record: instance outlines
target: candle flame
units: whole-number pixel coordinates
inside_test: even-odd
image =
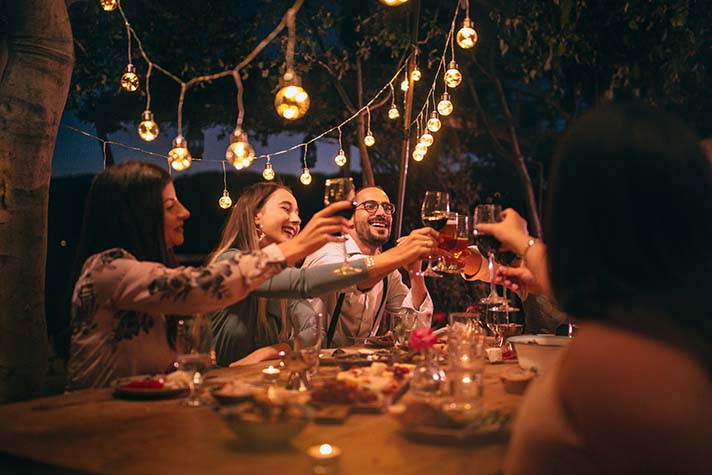
[[[319,450],[320,454],[325,455],[331,455],[333,451],[333,449],[331,445],[327,444],[322,444],[319,448]]]

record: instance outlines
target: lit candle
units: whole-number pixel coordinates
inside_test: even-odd
[[[262,370],[263,378],[266,382],[270,383],[274,383],[279,379],[280,375],[280,370],[270,365],[269,367]]]
[[[313,473],[315,474],[324,475],[336,473],[341,454],[341,450],[339,447],[328,444],[322,444],[309,447],[307,453],[311,460],[313,465]]]

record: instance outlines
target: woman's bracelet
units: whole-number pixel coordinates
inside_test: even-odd
[[[538,241],[538,239],[530,237],[528,241],[527,240],[527,245],[523,252],[521,257],[522,261],[522,265],[527,268],[527,265],[526,258],[529,251]]]

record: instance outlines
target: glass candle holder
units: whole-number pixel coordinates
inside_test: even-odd
[[[315,475],[327,475],[334,474],[338,472],[339,461],[341,456],[341,450],[339,447],[328,444],[320,444],[308,448],[307,453],[312,463],[312,473]]]

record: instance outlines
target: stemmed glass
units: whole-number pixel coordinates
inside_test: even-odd
[[[190,375],[190,393],[184,404],[191,407],[203,405],[200,399],[201,388],[203,381],[204,373],[214,365],[214,348],[210,321],[206,316],[200,315],[179,317],[177,328],[176,343],[177,356],[176,360],[178,370],[184,371]]]
[[[430,227],[439,231],[447,224],[450,208],[450,197],[448,193],[437,191],[426,191],[421,208],[421,218],[424,226]],[[428,256],[426,270],[418,275],[439,278],[443,277],[432,270],[432,256]]]
[[[354,184],[352,178],[336,178],[326,179],[325,183],[324,198],[324,202],[325,206],[340,201],[352,201],[352,207],[335,213],[348,219],[352,218],[356,203],[354,200],[355,194]],[[342,249],[344,262],[340,268],[335,270],[334,273],[342,275],[348,275],[362,272],[362,269],[354,267],[348,263],[348,255],[345,241],[342,241]]]
[[[485,305],[493,305],[503,303],[503,299],[497,294],[494,276],[494,264],[495,254],[498,250],[501,244],[494,236],[485,234],[475,228],[474,233],[476,244],[480,253],[487,256],[490,281],[490,294],[479,302]],[[483,204],[476,206],[473,219],[474,226],[484,223],[495,223],[501,221],[501,209],[500,205],[488,204]]]

